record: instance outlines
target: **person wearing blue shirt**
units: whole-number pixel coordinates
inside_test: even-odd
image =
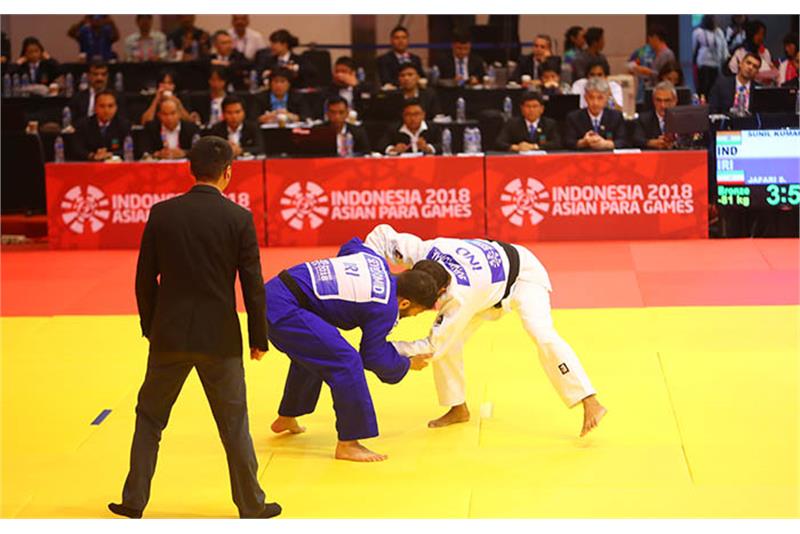
[[[280,122],[278,118],[279,113],[285,115],[287,122],[297,122],[311,116],[306,101],[299,95],[291,91],[290,73],[284,69],[277,69],[271,73],[269,80],[269,92],[258,94],[255,100],[254,114],[251,118],[256,119],[260,124]]]
[[[85,61],[89,62],[95,59],[100,59],[104,61],[108,61],[117,57],[112,50],[112,44],[119,40],[120,34],[112,18],[108,15],[87,15],[79,22],[71,26],[67,35],[79,42],[80,52]]]
[[[378,426],[364,371],[369,369],[383,382],[393,384],[402,380],[410,369],[418,370],[426,367],[428,355],[402,356],[386,338],[399,318],[413,316],[434,306],[438,296],[438,288],[433,276],[420,270],[408,270],[396,276],[391,274],[386,260],[355,237],[342,246],[335,258],[311,261],[286,269],[265,284],[270,342],[292,359],[277,417],[270,428],[275,432],[301,433],[305,430],[295,418],[314,412],[323,381],[330,387],[336,419],[338,438],[335,454],[336,459],[366,462],[386,460],[387,456],[369,450],[357,441],[378,436]],[[358,351],[344,339],[338,329],[351,330],[357,328],[363,331]]]

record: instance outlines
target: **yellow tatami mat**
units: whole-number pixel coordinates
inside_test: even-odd
[[[575,349],[610,413],[590,436],[579,438],[582,410],[565,408],[541,370],[535,349],[514,314],[480,327],[465,351],[471,422],[441,429],[427,429],[426,422],[440,414],[430,369],[414,372],[398,385],[386,385],[368,376],[382,436],[364,443],[390,457],[384,463],[362,464],[333,460],[335,434],[330,395],[324,386],[317,412],[300,420],[309,430],[297,436],[275,436],[269,431],[282,391],[289,359],[273,349],[262,362],[246,362],[251,429],[259,462],[259,477],[269,498],[282,504],[285,518],[635,517],[798,517],[798,496],[798,306],[555,310],[556,328]],[[139,336],[137,316],[62,316],[2,319],[2,518],[112,517],[104,506],[119,498],[127,467],[137,390],[144,376],[147,345]],[[147,517],[236,517],[222,447],[196,374],[191,373],[163,437]],[[406,339],[427,333],[432,314],[402,321],[394,336]],[[112,411],[98,426],[90,424],[106,408]]]

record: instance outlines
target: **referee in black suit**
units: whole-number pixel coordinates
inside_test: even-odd
[[[276,503],[265,503],[265,495],[257,481],[257,462],[249,430],[239,319],[236,312],[234,282],[238,270],[248,317],[250,357],[259,361],[268,349],[265,299],[257,239],[252,214],[221,194],[231,181],[233,152],[227,140],[210,136],[197,141],[189,154],[191,170],[198,183],[187,193],[154,205],[144,231],[139,254],[136,278],[136,295],[143,335],[150,340],[150,348],[146,375],[138,396],[135,431],[131,450],[130,469],[124,486],[121,504],[109,503],[109,509],[116,514],[139,519],[148,501],[161,434],[167,423],[171,409],[189,373],[196,369],[213,413],[227,457],[233,497],[241,518],[268,518],[279,514],[282,508]]]

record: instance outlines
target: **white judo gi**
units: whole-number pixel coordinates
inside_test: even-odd
[[[511,245],[519,251],[519,274],[508,297],[504,298],[510,266],[506,251],[494,241],[475,239],[440,238],[424,241],[412,234],[396,232],[390,225],[383,224],[374,228],[363,243],[381,254],[390,262],[410,268],[417,262],[424,259],[434,260],[444,266],[451,275],[451,281],[440,301],[440,309],[429,336],[414,342],[393,342],[399,353],[407,356],[431,353],[434,378],[440,404],[444,406],[457,406],[466,401],[466,388],[463,360],[463,344],[484,320],[494,320],[511,311],[519,313],[525,329],[537,345],[541,365],[565,404],[570,408],[595,391],[573,349],[557,334],[552,321],[549,294],[552,289],[546,269],[526,247]],[[493,307],[502,300],[502,308]]]

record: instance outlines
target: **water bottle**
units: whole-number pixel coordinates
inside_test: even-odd
[[[366,76],[365,71],[363,67],[358,67],[356,75],[357,76],[357,80],[359,84],[363,84],[366,80]]]
[[[431,69],[429,74],[430,82],[432,85],[436,85],[440,77],[440,70],[438,66],[434,65]]]
[[[492,88],[495,86],[496,78],[496,73],[494,65],[490,65],[487,70],[487,74],[489,78],[489,87]]]
[[[798,115],[800,115],[800,91],[798,91],[796,97],[796,108],[795,113]]]
[[[474,148],[473,143],[473,139],[472,128],[465,128],[463,136],[463,153],[468,153],[466,154],[472,153]]]
[[[70,98],[74,95],[74,77],[72,73],[68,72],[65,77],[65,97]]]
[[[226,90],[227,93],[234,93],[235,91],[235,89],[233,83],[228,83]]]
[[[23,74],[21,78],[21,84],[20,88],[21,96],[27,96],[29,90],[30,82],[30,78],[28,74]]]
[[[20,96],[21,92],[20,87],[20,78],[18,74],[14,73],[12,77],[12,96]]]
[[[473,134],[473,153],[482,153],[482,142],[480,129],[476,127],[477,128],[473,128],[474,133]]]
[[[449,128],[445,128],[442,133],[442,155],[452,155],[452,134]]]
[[[12,96],[12,90],[13,90],[11,77],[8,73],[3,76],[3,91],[2,95],[7,98]]]
[[[346,155],[346,151],[344,135],[339,132],[336,136],[336,150],[338,155],[342,157]]]
[[[124,140],[123,146],[124,162],[134,162],[134,146],[132,138],[130,135],[127,135]]]
[[[124,91],[124,87],[123,76],[122,72],[117,72],[115,76],[115,84],[114,86],[117,93],[121,93]]]
[[[72,120],[71,111],[69,107],[65,106],[62,111],[62,131],[68,129],[72,124]]]
[[[57,163],[62,163],[65,161],[64,146],[64,142],[63,137],[60,135],[55,138],[54,144],[54,161]]]
[[[194,146],[196,142],[200,139],[200,135],[196,133],[192,138],[192,142],[191,143],[192,147]]]
[[[456,119],[457,122],[462,122],[466,121],[466,114],[465,101],[463,97],[459,97],[457,100]]]
[[[88,73],[84,72],[81,76],[79,86],[79,90],[82,91],[88,90],[89,86],[89,82]]]
[[[211,126],[215,124],[220,121],[220,110],[218,106],[212,104],[210,114],[208,125]]]
[[[743,86],[738,88],[738,97],[737,106],[735,110],[736,114],[741,117],[747,115],[747,109],[745,101],[746,90]]]
[[[512,118],[513,111],[513,106],[511,98],[508,96],[506,96],[503,102],[503,114],[506,121]]]
[[[198,59],[199,51],[199,44],[197,40],[193,40],[191,47],[191,54],[193,59]]]
[[[351,158],[354,154],[354,141],[352,133],[348,131],[345,136],[345,155]]]
[[[257,71],[255,69],[251,69],[249,76],[250,82],[250,86],[249,90],[251,94],[255,94],[259,88],[259,79]]]
[[[700,104],[700,101],[699,97],[697,93],[692,93],[692,95],[691,102],[693,106],[696,106]]]

